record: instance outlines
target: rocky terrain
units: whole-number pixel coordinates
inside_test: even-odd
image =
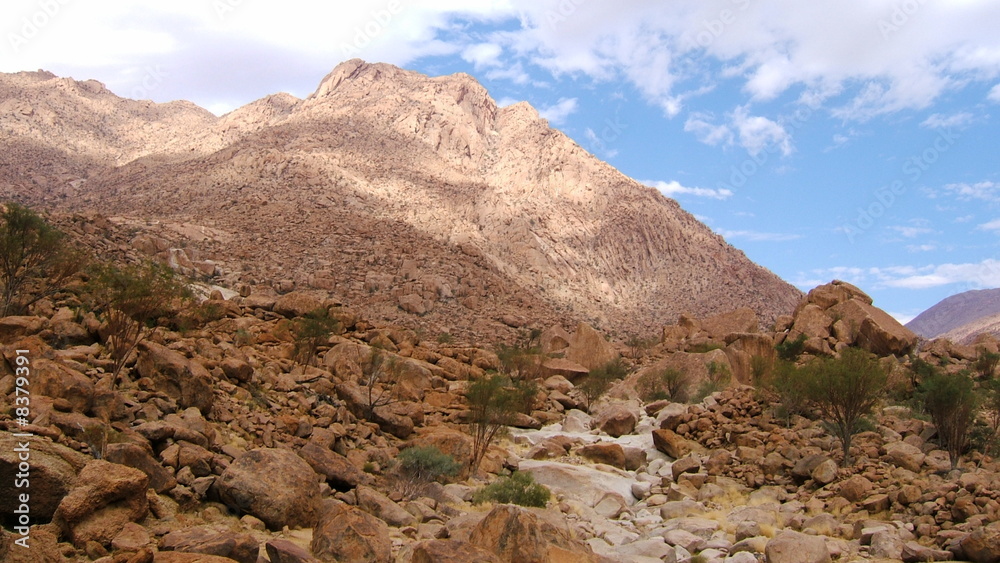
[[[657,190],[644,187],[589,154],[546,122],[526,103],[499,108],[480,84],[465,74],[431,78],[388,65],[351,60],[334,69],[307,100],[277,93],[218,118],[186,102],[162,104],[118,98],[94,81],[79,82],[42,72],[0,75],[0,135],[6,148],[0,162],[0,195],[52,210],[100,213],[133,230],[140,243],[163,251],[178,247],[214,262],[201,273],[226,287],[251,286],[256,293],[314,290],[354,305],[371,318],[478,338],[511,337],[520,325],[586,322],[610,331],[650,334],[684,313],[705,316],[747,306],[768,322],[791,310],[802,294],[734,249]]]
[[[614,344],[583,322],[569,332],[556,324],[539,333],[538,390],[531,409],[514,420],[514,428],[489,451],[480,470],[412,490],[399,480],[398,457],[408,447],[433,445],[466,467],[472,449],[464,391],[471,381],[503,366],[497,349],[482,343],[430,338],[400,326],[373,323],[351,307],[298,290],[275,296],[213,292],[184,326],[161,325],[141,344],[123,380],[112,389],[101,321],[87,309],[81,285],[34,305],[28,315],[0,318],[4,376],[0,377],[0,475],[3,506],[23,506],[31,527],[20,528],[18,511],[6,512],[0,548],[3,561],[206,562],[419,561],[722,561],[739,562],[995,560],[1000,556],[1000,466],[986,454],[971,452],[954,471],[930,424],[902,406],[882,403],[873,428],[854,439],[854,464],[840,468],[837,442],[812,418],[778,419],[773,401],[751,386],[755,358],[775,354],[775,345],[800,336],[807,354],[833,354],[854,345],[872,351],[901,371],[916,357],[958,370],[969,365],[976,351],[943,340],[927,343],[916,353],[918,339],[849,284],[835,282],[815,289],[771,328],[748,308],[703,318],[684,316],[646,350]],[[697,385],[721,365],[733,378],[695,404],[638,399],[636,382],[645,372],[681,366]],[[545,508],[470,502],[478,488],[512,470],[528,473],[555,495]],[[142,249],[113,240],[118,227],[103,218],[79,216],[63,219],[64,229],[105,257],[136,258]],[[291,324],[320,306],[339,321],[339,328],[319,346],[314,364],[296,360]],[[375,347],[398,368],[391,404],[364,411],[364,366]],[[629,375],[587,409],[581,389],[591,371],[624,354]],[[29,450],[30,499],[16,498],[20,453]],[[27,425],[16,424],[19,386],[31,392]],[[996,352],[998,341],[985,336],[976,344]],[[205,262],[188,259],[177,267],[198,269]],[[28,357],[28,376],[14,371]]]
[[[980,334],[985,332],[995,335],[1000,335],[1000,288],[968,291],[946,298],[925,311],[908,323],[907,327],[925,338],[943,337],[958,343],[970,343]]]

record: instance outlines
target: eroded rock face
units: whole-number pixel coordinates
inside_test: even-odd
[[[602,334],[586,323],[580,323],[571,337],[569,345],[565,351],[565,358],[582,366],[589,370],[593,370],[609,363],[618,357],[618,353]]]
[[[316,474],[306,461],[289,450],[261,448],[247,452],[234,460],[215,483],[220,499],[226,504],[240,511],[249,513],[260,519],[271,529],[280,529],[284,526],[295,527],[310,527],[316,524],[319,506],[319,487]]]
[[[59,523],[65,535],[77,546],[82,546],[91,540],[107,546],[127,523],[139,521],[146,516],[148,509],[146,493],[148,478],[143,472],[129,467],[101,460],[92,460],[80,472],[77,486],[61,501],[53,517],[53,521]]]

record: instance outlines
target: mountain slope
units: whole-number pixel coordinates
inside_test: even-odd
[[[526,321],[586,320],[618,330],[647,331],[674,320],[683,311],[702,316],[748,306],[767,321],[792,310],[802,293],[748,259],[658,191],[638,184],[549,127],[527,103],[499,108],[480,84],[463,74],[432,78],[388,65],[352,60],[337,66],[305,101],[279,94],[257,101],[219,119],[179,102],[155,115],[132,111],[128,128],[152,133],[117,135],[92,153],[63,155],[85,182],[65,182],[65,176],[35,178],[29,189],[10,181],[4,188],[63,209],[89,209],[137,219],[149,218],[203,225],[232,235],[225,241],[201,241],[222,265],[225,282],[268,285],[284,275],[300,287],[330,288],[345,298],[376,306],[385,318],[402,314],[395,308],[403,296],[416,295],[425,314],[440,324],[467,325],[477,316],[502,317],[505,312],[523,316]],[[23,145],[45,141],[49,148],[59,146],[59,133],[76,138],[80,131],[99,127],[83,93],[80,107],[70,113],[76,125],[59,131],[22,127],[12,140]],[[130,108],[139,103],[103,94],[105,103]]]
[[[976,324],[987,317],[1000,314],[1000,289],[970,290],[948,297],[926,310],[909,322],[906,326],[924,338],[935,338],[960,328],[971,323]]]

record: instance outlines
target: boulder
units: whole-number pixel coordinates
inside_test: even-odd
[[[214,388],[212,376],[201,363],[190,360],[179,353],[159,344],[149,341],[145,341],[139,344],[139,359],[137,367],[139,375],[152,379],[155,389],[173,399],[183,408],[196,407],[203,413],[208,413],[214,402]]]
[[[358,486],[355,491],[357,506],[387,523],[389,525],[398,528],[417,524],[416,518],[385,495],[367,486]]]
[[[242,512],[247,512],[263,521],[270,529],[280,530],[283,526],[296,527],[313,527],[318,515],[320,490],[316,474],[307,462],[290,450],[261,448],[245,453],[235,459],[214,483],[221,501]]]
[[[624,469],[626,464],[625,452],[621,445],[614,443],[608,443],[604,442],[587,445],[582,447],[577,450],[577,454],[596,463],[601,463]]]
[[[184,528],[170,532],[163,537],[160,544],[161,550],[211,555],[226,557],[240,563],[257,563],[259,544],[251,534],[239,533],[226,529],[215,529],[211,527],[203,526],[202,527]]]
[[[620,356],[613,346],[605,339],[603,335],[586,323],[580,323],[576,329],[565,352],[565,358],[574,362],[590,370],[602,367]]]
[[[786,529],[767,542],[765,549],[766,562],[771,563],[830,563],[831,559],[829,551],[823,538],[818,536],[812,536]]]
[[[495,555],[499,560],[506,563],[562,561],[589,562],[596,563],[597,557],[588,545],[570,535],[565,525],[557,527],[545,519],[539,517],[533,512],[521,507],[510,505],[497,505],[472,529],[469,539],[469,543],[476,545]]]
[[[630,433],[634,430],[640,416],[631,405],[624,403],[613,403],[601,411],[596,418],[596,426],[602,431],[613,437],[619,437]]]
[[[539,338],[542,354],[547,356],[555,353],[562,352],[569,346],[572,339],[572,336],[560,326],[553,326],[543,331]]]
[[[101,460],[92,460],[81,470],[76,486],[63,498],[53,516],[53,521],[58,523],[64,533],[76,546],[81,547],[91,540],[106,546],[121,532],[127,523],[140,521],[148,514],[148,503],[146,493],[148,486],[148,477],[137,469]]]
[[[75,412],[86,413],[91,409],[95,391],[93,382],[84,374],[72,369],[61,363],[39,358],[33,362],[32,392],[57,399],[66,399]]]
[[[855,475],[844,481],[840,485],[839,492],[842,497],[851,502],[858,502],[867,496],[873,487],[873,483],[865,477],[860,475]]]
[[[831,459],[826,459],[812,470],[810,474],[811,478],[818,484],[821,486],[826,485],[835,481],[837,477],[838,467],[836,463]]]
[[[960,540],[959,544],[966,558],[975,563],[993,563],[1000,562],[1000,522],[993,522],[975,530]]]
[[[298,455],[304,459],[313,469],[317,473],[324,476],[330,485],[339,490],[348,490],[355,487],[366,480],[365,475],[359,470],[345,457],[314,442],[309,442],[298,451]]]
[[[265,544],[265,549],[270,563],[320,563],[309,551],[288,540],[278,538],[270,540]]]
[[[654,447],[659,451],[674,459],[678,459],[682,458],[691,452],[691,447],[687,440],[683,438],[671,430],[664,428],[652,430],[652,434]]]
[[[722,340],[731,333],[756,333],[760,330],[758,316],[751,308],[743,307],[733,311],[719,314],[700,320],[700,328],[713,340]]]
[[[296,291],[292,291],[281,296],[275,301],[272,308],[274,312],[289,318],[302,317],[322,307],[323,303],[319,298],[304,292]]]
[[[413,545],[410,563],[500,563],[501,561],[496,555],[481,547],[465,541],[445,540],[425,540]]]
[[[172,473],[165,468],[145,449],[134,443],[112,443],[106,445],[104,459],[108,461],[137,469],[146,474],[149,480],[149,487],[159,493],[163,493],[173,488],[177,483]]]
[[[335,501],[327,501],[314,531],[310,546],[313,555],[324,561],[354,561],[370,563],[389,563],[393,560],[388,526],[381,520],[356,507]]]
[[[631,494],[633,478],[623,471],[619,474],[600,470],[585,466],[552,461],[534,460],[521,460],[517,470],[531,474],[535,481],[549,488],[552,492],[576,499],[592,507],[596,505],[607,493],[615,493],[621,495],[630,506],[636,500]]]
[[[926,456],[921,449],[906,442],[893,442],[885,446],[886,451],[886,455],[894,465],[907,469],[914,472],[919,472]]]
[[[19,438],[8,432],[0,432],[0,484],[0,505],[13,508],[20,506],[19,495],[23,493],[29,493],[31,518],[33,522],[49,522],[60,503],[77,482],[77,474],[91,459],[70,448],[36,436],[27,439]],[[19,466],[23,461],[17,457],[23,453],[27,453],[30,473],[30,478],[26,484],[30,487],[30,492],[16,485],[18,480],[16,476],[20,471]],[[13,514],[8,510],[4,510],[4,524],[9,526],[14,525]]]
[[[561,376],[572,382],[578,381],[589,373],[589,369],[571,360],[564,358],[551,358],[544,361],[541,365],[541,377]]]

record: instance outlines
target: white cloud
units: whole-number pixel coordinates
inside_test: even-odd
[[[538,109],[539,115],[554,124],[560,124],[564,122],[566,118],[578,109],[578,102],[577,98],[561,98],[556,104]]]
[[[973,114],[966,112],[961,112],[950,115],[944,115],[937,113],[931,115],[919,124],[923,127],[931,129],[947,129],[960,128],[970,124],[973,120]]]
[[[494,43],[479,43],[467,47],[461,54],[461,58],[466,61],[472,63],[477,70],[486,67],[498,66],[501,64],[499,59],[502,54],[502,47]]]
[[[733,191],[726,189],[717,189],[693,187],[686,187],[675,181],[666,182],[662,181],[653,181],[645,180],[639,182],[655,188],[668,197],[674,197],[678,195],[691,195],[693,196],[721,200],[727,199],[733,195]]]
[[[995,220],[979,225],[978,228],[979,230],[992,231],[996,231],[1000,232],[1000,219],[995,219]]]
[[[925,234],[930,234],[934,232],[933,229],[923,227],[911,226],[901,226],[897,225],[888,227],[889,229],[898,233],[905,238],[913,238]]]
[[[986,259],[978,263],[942,264],[919,266],[908,265],[904,266],[862,268],[852,267],[843,267],[831,268],[809,272],[810,277],[825,279],[842,279],[860,287],[868,286],[874,289],[882,289],[886,288],[920,290],[950,285],[959,284],[971,289],[1000,287],[1000,261],[993,259]]]
[[[727,145],[733,143],[733,134],[727,125],[715,125],[707,120],[712,119],[712,116],[704,113],[694,113],[687,120],[684,125],[684,131],[693,133],[699,142],[709,145],[715,146],[720,144]]]
[[[937,246],[933,244],[924,244],[920,245],[909,245],[906,247],[908,251],[912,253],[923,252],[929,252],[937,250]]]
[[[733,123],[738,131],[740,143],[751,155],[755,156],[771,147],[777,147],[783,155],[789,155],[793,150],[790,135],[782,125],[765,117],[749,115],[747,106],[737,107],[732,116]]]
[[[749,230],[738,230],[716,229],[717,233],[727,239],[742,239],[754,242],[781,242],[795,240],[802,238],[801,235],[786,233],[775,233],[761,232]]]
[[[1000,104],[1000,84],[996,84],[998,85],[993,86],[989,92],[987,96],[989,100]]]
[[[949,184],[943,187],[945,190],[954,194],[961,200],[969,201],[976,199],[991,202],[1000,202],[1000,183],[989,181],[974,183],[975,184],[961,183]]]

